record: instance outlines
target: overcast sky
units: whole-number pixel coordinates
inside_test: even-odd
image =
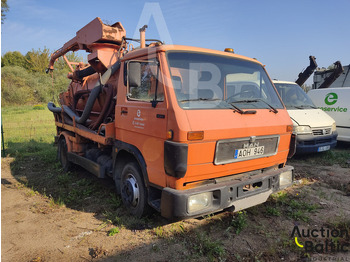
[[[195,46],[219,50],[229,47],[234,48],[236,53],[247,56],[256,58],[265,65],[270,76],[277,79],[295,81],[299,73],[309,65],[309,55],[315,56],[319,67],[327,67],[339,59],[344,66],[350,64],[350,32],[349,20],[350,0],[331,1],[327,0],[296,0],[290,1],[278,0],[242,0],[220,1],[207,0],[195,1],[185,0],[150,2],[133,0],[127,1],[106,0],[94,1],[87,0],[81,1],[8,0],[9,11],[6,15],[6,19],[1,27],[1,54],[11,51],[19,51],[24,54],[32,49],[47,48],[53,51],[59,48],[66,42],[75,36],[77,31],[96,17],[100,17],[104,21],[111,24],[120,20],[126,30],[127,37],[133,37],[140,24],[144,21],[149,24],[146,33],[146,38],[160,38],[168,43]],[[311,85],[311,77],[307,83]]]

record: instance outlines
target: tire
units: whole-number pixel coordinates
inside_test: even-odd
[[[68,154],[67,156],[68,151],[66,142],[65,138],[61,138],[59,141],[58,146],[58,158],[65,172],[66,172],[70,171],[72,167],[72,163],[68,160]]]
[[[129,162],[124,167],[121,175],[120,188],[121,195],[123,203],[131,214],[139,218],[147,214],[149,209],[147,201],[147,191],[145,187],[142,175],[140,170],[137,164],[133,162]]]

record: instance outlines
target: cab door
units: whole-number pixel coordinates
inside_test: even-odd
[[[151,59],[144,59],[140,58],[132,60],[125,61],[124,72],[124,77],[125,91],[118,95],[115,117],[116,125],[116,139],[130,144],[138,148],[145,160],[147,168],[149,182],[161,186],[165,186],[164,164],[164,140],[166,140],[167,112],[166,102],[164,97],[164,87],[162,82],[159,63],[156,57]]]

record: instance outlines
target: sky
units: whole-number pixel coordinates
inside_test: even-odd
[[[335,1],[323,0],[236,0],[226,1],[200,0],[184,0],[151,2],[135,0],[131,1],[101,0],[69,1],[65,0],[55,1],[33,0],[7,0],[9,8],[5,21],[1,26],[1,55],[9,51],[19,51],[24,55],[30,50],[47,48],[51,51],[59,49],[66,42],[73,38],[78,30],[98,16],[109,25],[119,21],[125,28],[127,37],[138,37],[135,33],[143,22],[147,24],[146,38],[156,38],[169,43],[201,47],[219,50],[223,50],[228,47],[233,48],[235,53],[255,58],[264,64],[271,78],[289,81],[295,81],[300,73],[309,65],[309,55],[315,56],[319,67],[327,67],[338,60],[344,65],[350,65],[350,25],[349,20],[350,0],[339,0]],[[312,76],[306,83],[312,84]]]

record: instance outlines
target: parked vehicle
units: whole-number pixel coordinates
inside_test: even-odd
[[[312,89],[334,88],[341,87],[350,87],[350,65],[346,66],[343,67],[340,61],[336,61],[333,65],[333,67],[329,69],[322,68],[318,68],[315,72],[313,78],[313,82]]]
[[[337,135],[335,120],[320,109],[316,107],[308,96],[299,85],[293,82],[281,81],[273,80],[274,84],[284,103],[293,122],[293,130],[296,135],[297,140],[296,149],[296,153],[311,153],[327,151],[336,146],[337,142]]]
[[[108,27],[97,18],[76,33],[75,37],[53,54],[50,61],[49,70],[53,70],[56,59],[70,51],[85,50],[89,53],[87,66],[80,62],[69,76],[72,80],[67,91],[60,94],[60,108],[49,102],[48,107],[54,114],[57,131],[58,156],[64,169],[68,170],[72,163],[80,165],[99,177],[111,176],[126,208],[136,216],[142,216],[150,206],[159,211],[163,217],[179,219],[198,216],[226,209],[238,211],[265,202],[270,194],[291,185],[293,178],[293,167],[285,165],[288,154],[292,155],[295,144],[290,141],[293,127],[288,114],[262,64],[254,59],[227,52],[177,45],[164,45],[159,41],[145,39],[145,27],[140,29],[140,48],[135,48],[128,42],[136,39],[126,38],[125,30],[119,22]]]
[[[335,88],[315,89],[309,90],[308,94],[314,103],[321,109],[330,116],[336,121],[337,130],[338,134],[338,140],[343,141],[350,142],[350,87],[343,87],[341,88]]]
[[[336,123],[338,134],[338,140],[343,141],[350,142],[350,103],[349,105],[350,97],[350,65],[345,66],[343,67],[339,61],[337,61],[334,68],[329,70],[323,69],[317,70],[314,75],[314,80],[313,89],[308,92],[308,94],[316,106],[321,109],[334,119]]]

